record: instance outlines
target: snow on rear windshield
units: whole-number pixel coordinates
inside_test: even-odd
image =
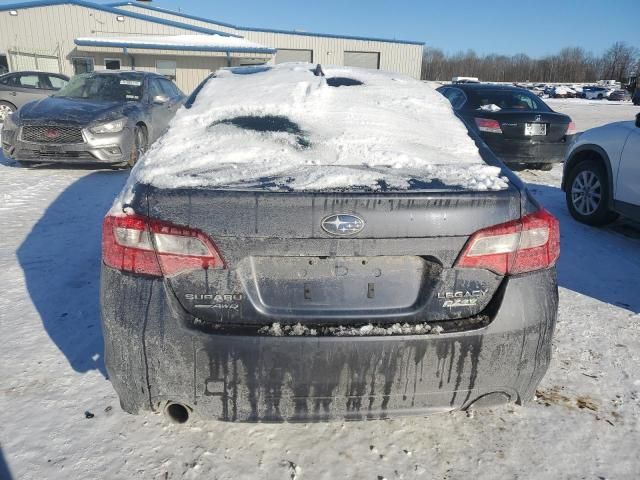
[[[267,115],[263,116],[240,116],[215,122],[210,126],[210,130],[220,125],[231,125],[243,129],[258,132],[284,133],[292,136],[300,147],[306,148],[311,145],[298,125],[283,116]],[[212,135],[218,134],[220,130],[212,130]]]
[[[326,77],[315,76],[309,64],[283,64],[249,75],[238,75],[229,70],[221,70],[203,86],[191,108],[180,110],[172,122],[169,131],[151,147],[132,172],[132,180],[162,188],[193,187],[231,188],[265,187],[263,179],[270,179],[267,188],[287,190],[408,189],[417,185],[435,184],[477,190],[506,189],[507,179],[501,176],[499,168],[485,164],[462,122],[454,115],[448,101],[425,83],[395,74],[350,68],[324,68]],[[327,78],[351,78],[364,84],[347,88],[332,88],[327,83]]]

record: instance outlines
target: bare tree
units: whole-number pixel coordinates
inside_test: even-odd
[[[640,51],[636,48],[626,44],[625,42],[616,42],[607,50],[603,56],[603,73],[607,79],[611,79],[621,81],[628,77],[637,64]]]
[[[479,56],[472,50],[446,55],[442,50],[434,48],[424,48],[422,78],[429,80],[449,80],[454,76],[469,76],[478,77],[486,81],[523,82],[593,82],[599,79],[611,79],[623,81],[640,68],[640,50],[621,42],[616,42],[600,57],[593,56],[581,47],[568,47],[561,50],[556,54],[537,59],[533,59],[523,53],[509,56],[494,54]]]

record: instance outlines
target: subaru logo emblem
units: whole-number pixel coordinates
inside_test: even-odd
[[[321,223],[322,229],[329,234],[337,236],[349,236],[357,234],[363,230],[365,223],[361,217],[351,214],[333,214],[324,218]]]
[[[542,119],[541,115],[536,115],[535,120],[536,122],[540,122]]]

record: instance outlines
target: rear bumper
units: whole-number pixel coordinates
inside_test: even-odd
[[[567,151],[573,140],[574,136],[566,136],[564,141],[552,143],[546,142],[538,142],[531,140],[488,139],[483,138],[493,153],[506,163],[559,163],[563,162]]]
[[[407,336],[335,337],[277,337],[269,336],[209,334],[187,328],[183,311],[177,311],[162,280],[124,274],[103,266],[101,295],[106,367],[111,381],[126,411],[160,410],[169,401],[181,402],[192,408],[197,415],[231,421],[311,421],[335,418],[358,419],[382,418],[397,414],[420,414],[466,408],[473,403],[522,402],[531,399],[549,364],[558,303],[555,268],[505,280],[502,301],[489,326],[465,332]]]

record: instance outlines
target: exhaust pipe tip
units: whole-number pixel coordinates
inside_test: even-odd
[[[165,416],[173,423],[178,424],[184,424],[188,422],[190,418],[192,411],[190,407],[180,403],[176,402],[169,401],[165,406],[164,411]]]

